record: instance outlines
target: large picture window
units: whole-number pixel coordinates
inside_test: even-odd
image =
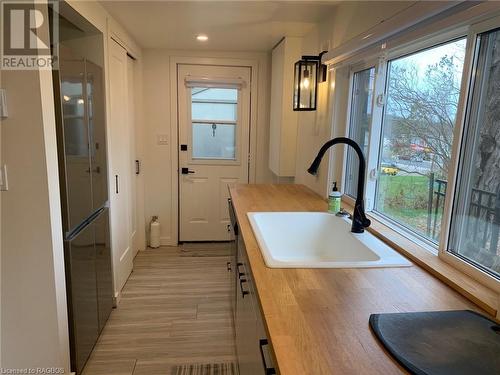
[[[435,243],[439,241],[444,203],[447,185],[448,170],[450,163],[454,130],[458,108],[466,42],[464,38],[443,44],[392,60],[388,62],[386,83],[385,106],[381,130],[377,183],[375,197],[375,211],[413,232]]]
[[[500,217],[500,30],[495,30],[478,35],[476,43],[477,49],[474,65],[475,77],[468,107],[468,113],[460,155],[458,182],[454,202],[451,233],[448,251],[474,264],[486,272],[500,279],[500,243],[499,239]]]
[[[371,218],[433,253],[447,263],[495,291],[500,293],[500,12],[495,15],[487,12],[485,6],[482,18],[476,18],[467,25],[463,20],[455,26],[453,15],[440,22],[448,25],[447,30],[442,29],[442,24],[430,24],[427,28],[400,35],[398,39],[370,47],[334,67],[336,103],[341,103],[349,95],[349,104],[343,108],[339,104],[334,119],[345,119],[346,135],[358,143],[365,154],[367,164],[365,194],[365,206]],[[342,170],[343,188],[347,200],[356,197],[358,160],[348,150]],[[331,177],[336,178],[340,170],[334,169]],[[349,86],[345,78],[350,73]]]

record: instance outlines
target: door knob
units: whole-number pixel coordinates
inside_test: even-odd
[[[188,169],[190,168],[187,168],[183,167],[182,169],[181,167],[181,173],[184,174],[194,174],[195,172]]]

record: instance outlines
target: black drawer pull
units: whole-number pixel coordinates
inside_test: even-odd
[[[267,367],[266,360],[264,354],[263,348],[264,346],[268,346],[268,340],[266,339],[260,339],[259,342],[259,347],[262,361],[265,372],[266,375],[275,375],[276,373],[275,369],[272,367]]]
[[[239,263],[241,262],[237,263],[237,270],[238,276],[241,280],[241,277],[245,275],[245,273],[240,271],[239,267],[244,265],[242,264],[244,263]]]
[[[231,262],[227,262],[227,271],[230,272],[232,271]]]
[[[242,298],[244,298],[246,297],[244,296],[249,294],[249,291],[247,291],[243,290],[243,283],[245,283],[248,281],[245,279],[240,279],[240,288],[242,296]]]

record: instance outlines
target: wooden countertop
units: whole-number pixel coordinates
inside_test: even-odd
[[[469,309],[483,312],[468,300],[418,266],[398,268],[346,269],[272,269],[266,267],[246,213],[257,211],[326,211],[327,203],[312,191],[301,185],[235,185],[230,191],[240,228],[240,232],[245,244],[269,338],[273,348],[281,375],[371,374],[392,374],[405,372],[384,350],[370,331],[368,321],[371,313]]]

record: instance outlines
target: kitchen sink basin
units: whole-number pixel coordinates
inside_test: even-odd
[[[344,217],[338,217],[332,214],[317,212],[256,212],[247,214],[267,266],[271,268],[358,268],[381,267],[396,267],[411,266],[410,262],[401,255],[372,234],[366,231],[360,234],[350,233],[351,221]]]

